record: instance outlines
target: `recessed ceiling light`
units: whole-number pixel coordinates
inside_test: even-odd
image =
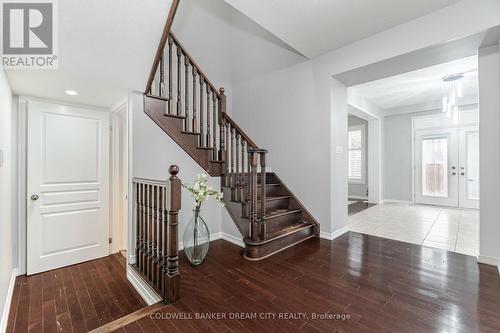
[[[66,90],[65,92],[67,95],[74,96],[78,95],[78,93],[76,91],[72,90]]]

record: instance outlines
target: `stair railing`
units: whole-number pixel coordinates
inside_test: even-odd
[[[166,100],[165,115],[184,118],[183,132],[199,134],[198,148],[206,149],[212,149],[212,161],[223,162],[225,171],[221,180],[223,186],[231,187],[232,191],[231,198],[235,202],[248,203],[250,208],[246,217],[250,219],[250,223],[253,228],[250,237],[255,240],[265,239],[265,210],[266,186],[261,186],[260,194],[252,190],[253,185],[257,186],[257,169],[264,170],[261,177],[265,183],[265,150],[260,149],[240,127],[226,114],[226,98],[224,88],[217,89],[191,55],[172,32],[168,29],[167,35],[162,37],[145,93],[150,97]],[[254,158],[257,164],[254,174],[252,171]],[[175,14],[176,6],[172,5],[171,11]],[[257,208],[259,194],[261,207]],[[168,21],[164,33],[170,21]],[[255,227],[260,223],[261,227]]]
[[[159,181],[141,178],[133,178],[133,197],[135,205],[136,249],[136,262],[133,266],[142,278],[167,302],[173,302],[180,298],[180,279],[178,259],[178,213],[181,208],[181,182],[177,175],[180,169],[173,164],[169,169],[170,177],[167,181]]]

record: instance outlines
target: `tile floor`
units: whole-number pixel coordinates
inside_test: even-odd
[[[349,227],[351,231],[417,244],[430,247],[439,248],[474,256],[478,256],[479,246],[479,211],[439,207],[388,203],[371,207],[349,217]]]

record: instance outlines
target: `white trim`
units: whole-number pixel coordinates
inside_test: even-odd
[[[499,276],[500,274],[500,259],[486,256],[479,255],[477,258],[477,262],[480,263],[497,267],[499,271]]]
[[[147,304],[147,305],[151,305],[156,303],[162,300],[160,296],[146,283],[142,279],[136,271],[129,265],[127,265],[127,278],[128,280],[143,299]]]
[[[406,204],[413,205],[413,202],[411,201],[405,200],[393,199],[389,199],[385,198],[381,203],[393,203]]]
[[[9,284],[5,301],[5,305],[3,310],[2,317],[0,324],[0,332],[2,333],[6,332],[10,308],[12,300],[16,277],[17,277],[18,270],[19,269],[15,268],[12,271],[11,278]]]
[[[242,239],[231,235],[223,232],[221,232],[221,239],[243,248],[245,247],[245,245]]]
[[[348,198],[357,199],[364,200],[368,200],[368,196],[354,195],[348,195]]]
[[[332,233],[329,233],[321,231],[320,234],[320,238],[326,239],[329,240],[333,240],[341,236],[350,230],[348,226],[345,226]]]

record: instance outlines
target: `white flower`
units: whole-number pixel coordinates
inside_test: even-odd
[[[194,198],[196,202],[197,207],[201,206],[208,198],[212,196],[215,200],[224,205],[222,193],[215,190],[211,187],[207,185],[208,177],[207,173],[202,173],[197,175],[196,181],[193,185],[185,184],[183,182],[182,186],[188,190]]]

